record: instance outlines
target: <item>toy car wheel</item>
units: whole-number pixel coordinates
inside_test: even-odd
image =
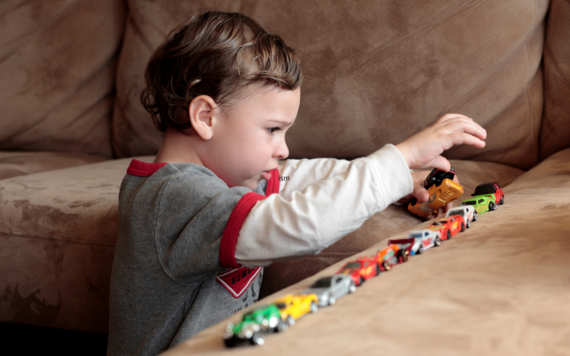
[[[225,346],[226,345],[228,347],[233,347],[237,345],[237,341],[235,337],[230,337],[232,338],[224,339]]]
[[[470,228],[470,224],[471,226],[469,219],[466,224],[466,227],[469,228]]]
[[[388,271],[392,268],[391,267],[385,260],[383,263],[382,261],[382,266],[384,270],[384,271]]]
[[[348,293],[354,293],[356,290],[356,284],[355,286],[354,282],[350,282],[352,283],[350,284],[348,289]]]
[[[497,205],[493,202],[490,202],[489,205],[489,210],[491,211],[495,211],[497,209]]]
[[[409,202],[410,206],[415,206],[417,203],[418,202],[416,198],[412,198],[411,202],[410,203]]]
[[[313,301],[312,300],[310,307],[310,312],[312,313],[316,313],[318,310],[318,305]]]
[[[436,237],[434,241],[434,245],[435,247],[439,247],[441,245],[441,241],[439,237]]]
[[[295,319],[290,315],[288,315],[286,320],[288,325],[289,326],[293,326],[295,323]]]
[[[500,202],[499,200],[499,205],[503,205],[504,203],[504,195],[502,195]]]
[[[263,345],[265,341],[264,341],[263,337],[259,334],[258,333],[254,333],[251,338],[250,341],[252,345]]]
[[[446,234],[447,238],[447,240],[451,239],[452,236],[449,230],[448,230]]]
[[[461,227],[460,232],[464,232],[465,230],[465,224],[463,223],[461,223]]]
[[[280,319],[278,323],[277,327],[275,327],[274,332],[283,332],[287,330],[288,329],[288,325],[287,322],[282,319]]]
[[[423,245],[420,245],[420,246],[417,252],[415,253],[418,254],[422,254],[424,252],[424,248]]]
[[[400,250],[399,255],[400,253],[399,262],[402,263],[407,262],[409,258],[409,252],[406,250]]]
[[[335,304],[336,302],[336,300],[333,296],[329,296],[328,301],[328,305],[331,306]]]
[[[376,267],[376,276],[380,275],[381,269],[379,264],[377,264]]]
[[[478,218],[478,214],[475,210],[473,217],[473,221],[477,221]]]
[[[365,281],[366,280],[362,277],[359,277],[359,282],[358,286],[362,285]]]

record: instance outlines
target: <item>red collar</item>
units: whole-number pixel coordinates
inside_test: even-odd
[[[127,170],[127,173],[133,175],[141,177],[146,177],[150,176],[168,163],[148,163],[133,159],[130,164]],[[276,169],[271,171],[271,177],[268,182],[266,190],[266,196],[269,196],[270,194],[279,193],[280,180],[279,177],[279,171]]]

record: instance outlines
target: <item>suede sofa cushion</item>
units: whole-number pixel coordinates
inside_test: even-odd
[[[105,158],[98,156],[76,153],[54,152],[22,152],[0,151],[0,180],[18,176],[46,171],[59,169],[88,164],[101,162],[106,160]]]
[[[202,8],[242,12],[256,19],[269,31],[280,35],[297,53],[302,62],[305,76],[298,119],[287,135],[292,158],[321,157],[356,157],[369,154],[386,143],[397,143],[426,127],[447,112],[464,113],[483,125],[490,133],[484,150],[462,147],[447,152],[450,158],[497,162],[524,169],[530,168],[538,162],[539,152],[538,140],[543,109],[543,79],[541,66],[544,38],[544,22],[549,0],[526,2],[515,0],[475,2],[433,0],[420,2],[412,0],[338,2],[320,1],[260,1],[250,0],[173,2],[169,1],[129,0],[130,13],[119,63],[117,82],[117,98],[113,120],[113,143],[118,156],[156,154],[162,139],[138,100],[144,84],[143,74],[150,54],[178,22]]]
[[[570,44],[568,40],[570,36],[570,2],[565,0],[552,0],[549,11],[544,54],[545,97],[543,121],[541,127],[540,143],[541,147],[541,160],[562,149],[570,147]]]
[[[231,355],[357,355],[385,353],[403,355],[564,355],[570,353],[568,339],[570,335],[570,290],[568,286],[568,272],[570,268],[570,217],[568,210],[570,195],[570,149],[554,155],[518,178],[505,188],[506,203],[496,211],[482,214],[471,228],[434,249],[368,281],[353,294],[338,300],[334,306],[320,309],[316,314],[307,316],[283,333],[267,336],[262,347],[245,347],[232,350]],[[223,344],[222,335],[228,322],[238,322],[241,312],[207,329],[162,356],[193,355],[226,355],[228,351]],[[313,276],[254,304],[251,308],[271,302],[287,294],[302,291],[318,278],[336,273],[344,260]],[[368,256],[387,245],[385,240],[357,255]],[[407,232],[400,232],[394,238],[404,237]]]
[[[20,176],[0,181],[0,269],[2,273],[0,280],[0,322],[29,324],[95,332],[106,332],[108,328],[108,306],[110,273],[119,226],[118,215],[118,197],[119,187],[131,159],[122,159]],[[138,159],[153,161],[147,157]]]
[[[116,60],[123,33],[127,4],[121,0],[92,0],[38,1],[7,0],[0,7],[0,106],[2,110],[0,117],[0,150],[37,151],[73,151],[111,157],[111,115],[114,99]]]
[[[259,297],[265,297],[301,280],[311,276],[327,267],[364,250],[393,235],[408,230],[426,220],[408,212],[406,206],[391,205],[385,210],[376,214],[365,222],[359,229],[349,234],[317,255],[306,257],[285,262],[277,262],[272,264],[264,269],[264,278]],[[451,162],[464,189],[464,193],[453,203],[458,206],[461,201],[470,198],[477,185],[493,181],[498,182],[500,186],[505,187],[518,177],[525,172],[519,169],[495,163],[453,160]]]

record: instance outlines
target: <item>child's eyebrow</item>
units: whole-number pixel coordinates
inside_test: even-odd
[[[276,119],[269,119],[268,121],[274,122],[280,125],[281,126],[287,126],[291,125],[291,127],[294,123],[294,121],[284,121]]]

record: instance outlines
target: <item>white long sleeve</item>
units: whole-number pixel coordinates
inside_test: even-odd
[[[335,160],[300,160],[284,166],[281,174],[290,178],[278,194],[273,194],[263,200],[256,203],[246,218],[240,231],[235,251],[236,262],[248,267],[265,266],[276,260],[294,256],[315,254],[361,226],[364,221],[379,211],[383,210],[391,203],[412,192],[413,184],[408,166],[400,152],[392,145],[387,145],[371,155],[348,162]],[[300,191],[294,189],[301,186],[306,187]],[[319,180],[319,176],[327,178]]]

